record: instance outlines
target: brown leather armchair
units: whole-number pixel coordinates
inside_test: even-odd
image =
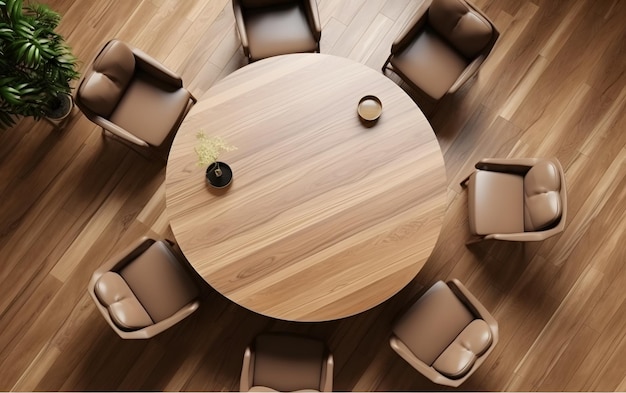
[[[240,384],[240,391],[296,391],[300,390],[332,392],[333,378],[333,356],[328,351],[324,343],[315,339],[288,334],[273,334],[260,334],[251,346],[246,349],[244,356]]]
[[[394,326],[390,344],[393,350],[419,372],[437,384],[457,387],[470,377],[493,350],[499,339],[497,322],[485,308],[458,280],[454,279],[446,284],[442,280],[436,283],[408,310]]]
[[[184,88],[181,77],[139,49],[133,48],[121,41],[113,39],[107,43],[87,70],[77,89],[75,100],[77,105],[88,118],[106,131],[132,146],[160,149],[177,130],[186,115],[196,101],[195,97]]]
[[[244,53],[248,58],[250,62],[277,55],[293,53],[320,52],[319,44],[321,36],[321,25],[316,0],[232,0],[237,29],[240,37]]]
[[[499,36],[499,32],[489,18],[470,3],[464,0],[426,0],[419,9],[417,14],[392,45],[390,55],[382,68],[383,72],[387,69],[391,69],[413,88],[434,100],[439,100],[445,95],[456,91],[467,81],[474,76],[491,51]]]
[[[564,231],[567,213],[567,194],[564,170],[557,159],[523,158],[521,159],[483,159],[475,165],[476,170],[460,184],[468,188],[468,208],[470,232],[479,240],[492,239],[514,241],[540,241]]]
[[[199,288],[190,274],[183,266],[177,253],[168,243],[144,237],[117,255],[111,258],[95,271],[89,283],[88,292],[105,319],[117,334],[124,339],[147,339],[164,331],[196,311],[199,306]]]

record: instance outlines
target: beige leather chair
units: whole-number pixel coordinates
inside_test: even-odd
[[[333,377],[333,356],[328,352],[324,343],[315,339],[288,334],[262,334],[257,337],[252,345],[247,348],[244,355],[240,384],[240,391],[296,391],[300,390],[315,391],[332,391]]]
[[[107,43],[87,70],[77,89],[75,100],[77,105],[90,120],[129,145],[147,148],[170,148],[165,142],[171,142],[171,138],[197,99],[184,88],[182,78],[139,49],[133,48],[121,41],[114,39]]]
[[[499,36],[499,32],[489,18],[471,4],[463,0],[426,0],[413,20],[398,37],[392,45],[391,53],[381,70],[391,69],[413,88],[434,100],[440,100],[445,94],[453,93],[478,72],[479,68],[491,51]]]
[[[319,43],[321,36],[321,25],[316,0],[232,0],[237,29],[240,37],[244,53],[250,61],[254,61],[272,56],[293,53],[320,52]]]
[[[192,314],[199,306],[199,289],[189,272],[184,268],[176,253],[168,243],[144,237],[119,254],[111,258],[95,271],[89,284],[88,291],[104,318],[118,335],[125,339],[146,339],[162,332]]]
[[[564,171],[558,159],[524,158],[522,159],[485,159],[475,164],[476,170],[460,184],[468,187],[468,208],[470,232],[476,237],[474,241],[490,239],[514,241],[540,241],[564,231],[567,212],[567,192]]]
[[[458,280],[454,279],[446,284],[442,280],[436,283],[408,310],[394,326],[390,344],[392,348],[415,369],[435,383],[448,386],[457,387],[470,377],[492,351],[498,341],[498,324],[485,308]]]

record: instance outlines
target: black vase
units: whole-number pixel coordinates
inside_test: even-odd
[[[213,187],[218,188],[222,188],[226,187],[230,185],[232,181],[233,175],[231,168],[225,163],[219,161],[209,165],[206,171],[206,178],[208,183]]]

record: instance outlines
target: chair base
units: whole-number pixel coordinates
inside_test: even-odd
[[[467,185],[470,178],[473,173],[467,176],[460,182],[460,186],[463,188],[467,188]]]
[[[392,54],[390,54],[385,62],[382,67],[382,72],[384,75],[387,68],[388,70],[388,66],[391,60]],[[392,68],[391,70],[393,71]]]
[[[164,156],[158,152],[158,148],[148,147],[140,147],[122,138],[121,138],[107,130],[102,127],[102,134],[103,138],[108,137],[124,145],[147,160],[156,160],[164,162],[168,161],[167,160],[167,156]]]
[[[470,246],[474,244],[483,242],[485,239],[485,237],[484,236],[476,235],[472,235],[472,238],[465,242],[466,246]]]

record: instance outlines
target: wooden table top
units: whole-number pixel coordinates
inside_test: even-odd
[[[213,86],[193,108],[175,137],[167,164],[166,183],[166,202],[172,230],[181,249],[192,265],[211,286],[234,302],[261,314],[286,320],[321,321],[347,317],[372,308],[395,294],[414,278],[426,262],[439,236],[446,207],[446,175],[442,153],[427,119],[407,94],[393,82],[379,72],[348,59],[322,54],[295,54],[266,59],[241,68]],[[233,169],[233,183],[225,191],[214,191],[205,181],[205,167],[199,167],[194,149],[197,134],[201,129],[208,135],[220,136],[238,148],[219,157]],[[372,125],[364,124],[357,115],[357,104],[364,95],[376,95],[382,102],[382,116]]]

